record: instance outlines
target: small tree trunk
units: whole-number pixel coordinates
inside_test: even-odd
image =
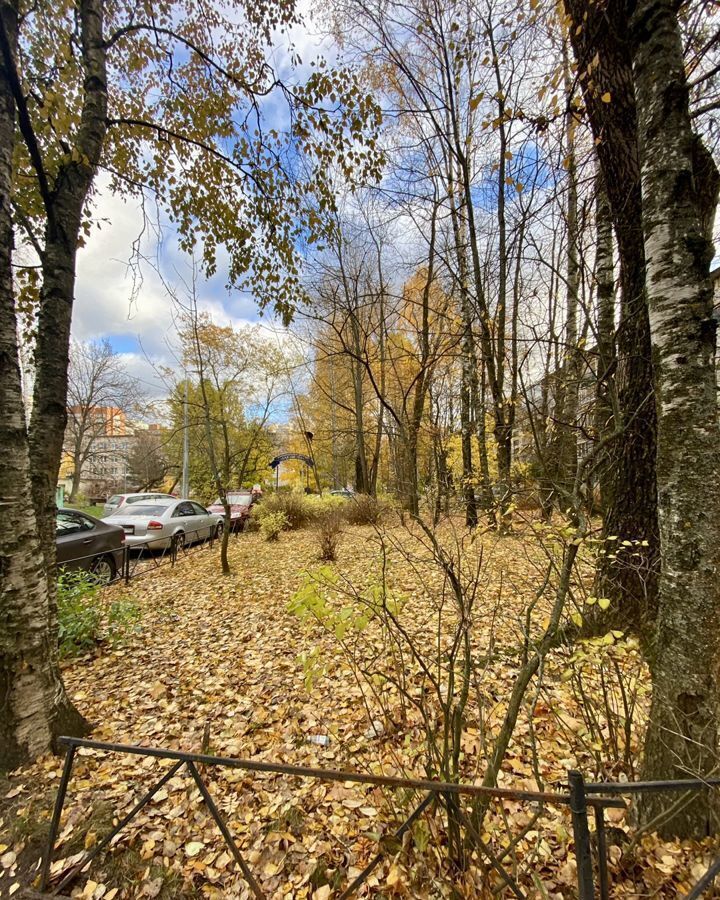
[[[718,193],[718,173],[709,155],[691,129],[681,37],[676,10],[669,0],[639,0],[631,20],[642,184],[644,235],[651,336],[656,372],[658,507],[662,553],[657,626],[652,660],[653,697],[645,749],[645,779],[716,775],[720,716],[720,481],[720,432],[717,409],[712,285],[708,273],[714,250],[709,235]],[[713,791],[698,791],[682,809],[659,823],[662,835],[678,837],[701,837],[719,828]],[[652,822],[669,807],[669,797],[653,794],[642,797],[640,812],[643,823]]]
[[[404,508],[413,515],[418,515],[419,509],[418,466],[417,455],[417,433],[412,431],[404,437],[402,442],[403,464],[402,492]]]
[[[463,480],[462,489],[465,507],[465,519],[467,527],[476,527],[478,520],[475,493],[473,481],[474,477],[472,461],[472,430],[470,396],[470,368],[474,363],[466,351],[464,338],[463,344],[461,382],[461,411],[461,437],[462,471]]]
[[[231,524],[231,513],[230,506],[225,500],[224,507],[224,525],[221,540],[221,566],[223,574],[228,574],[231,572],[228,555],[228,549]]]
[[[81,475],[76,465],[76,469],[73,473],[70,496],[69,497],[69,502],[74,503],[76,500],[80,490]]]

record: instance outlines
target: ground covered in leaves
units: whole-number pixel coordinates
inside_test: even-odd
[[[93,726],[93,739],[307,766],[422,777],[434,775],[426,750],[427,733],[441,723],[429,697],[430,719],[413,700],[428,692],[435,672],[441,693],[451,691],[442,662],[458,629],[443,572],[431,562],[426,541],[395,524],[382,530],[360,526],[346,530],[336,563],[319,564],[317,535],[311,530],[285,533],[276,544],[249,533],[231,538],[232,575],[222,577],[216,548],[193,552],[177,564],[105,590],[106,600],[128,595],[142,610],[140,630],[120,646],[100,648],[63,668],[69,693]],[[359,895],[430,897],[514,896],[487,858],[473,858],[463,874],[448,865],[444,816],[430,808],[398,842],[387,839],[423,796],[407,791],[206,767],[201,771],[266,897],[325,899],[339,894],[381,847],[384,855]],[[633,778],[648,682],[636,653],[618,637],[589,644],[581,651],[555,650],[527,692],[499,782],[515,789],[564,791],[568,769],[579,766],[589,778]],[[463,782],[481,779],[531,632],[547,617],[547,599],[538,596],[547,557],[527,535],[467,541],[450,527],[442,540],[463,550],[475,588],[472,621],[473,676],[459,762]],[[247,897],[249,890],[189,775],[178,773],[74,885],[74,897]],[[577,897],[568,808],[507,800],[490,806],[481,837],[525,896],[543,898]],[[51,873],[56,883],[170,765],[167,761],[81,749],[75,765]],[[63,761],[49,756],[0,783],[0,896],[22,895],[22,885],[34,880]],[[610,869],[613,897],[680,897],[707,868],[718,850],[710,845],[661,843],[652,833],[635,837],[623,811],[610,810]],[[384,571],[405,637],[394,641],[371,621],[357,639],[342,610],[377,596]],[[311,594],[307,573],[321,567],[322,596],[339,614],[323,624],[289,610],[293,597]]]

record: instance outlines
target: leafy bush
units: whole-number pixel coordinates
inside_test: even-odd
[[[57,585],[57,595],[60,651],[62,656],[75,656],[93,648],[98,643],[102,614],[97,601],[101,586],[96,578],[90,573],[83,571],[74,571],[60,573]]]
[[[326,493],[321,496],[313,495],[305,498],[308,507],[314,517],[318,518],[331,511],[344,509],[347,502],[344,497],[336,496]]]
[[[260,519],[260,530],[264,539],[269,542],[278,541],[280,533],[288,527],[288,522],[284,513],[280,512],[270,512],[263,515]]]
[[[358,494],[346,502],[344,507],[345,517],[349,524],[354,525],[378,525],[388,510],[388,504],[370,496],[362,494]]]
[[[141,614],[138,606],[126,598],[119,598],[110,604],[105,615],[100,598],[101,584],[93,573],[81,571],[62,571],[58,578],[57,593],[60,655],[66,657],[79,655],[93,649],[103,641],[114,647],[121,645],[129,634],[138,631]]]
[[[343,526],[344,518],[341,509],[331,507],[321,514],[317,521],[316,526],[318,532],[320,548],[319,558],[324,561],[335,561],[337,557],[337,549],[343,533]]]
[[[265,498],[256,508],[255,514],[262,524],[263,520],[268,516],[282,514],[286,522],[283,528],[290,530],[305,527],[315,519],[317,514],[313,506],[305,496],[296,492],[290,493],[276,493]]]
[[[123,645],[129,633],[137,633],[140,629],[141,612],[139,607],[127,598],[120,598],[112,602],[108,610],[106,627],[103,636],[110,645],[114,647]]]

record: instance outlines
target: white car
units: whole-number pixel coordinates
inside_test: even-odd
[[[104,518],[110,515],[116,510],[126,505],[153,502],[157,500],[174,499],[171,494],[159,493],[127,493],[123,494],[117,494],[110,497],[105,501],[102,518]]]
[[[194,501],[184,499],[162,498],[153,501],[122,506],[105,519],[110,524],[119,525],[124,529],[126,545],[131,548],[147,547],[151,549],[170,548],[174,543],[179,550],[185,545],[223,534],[223,517],[212,513]]]

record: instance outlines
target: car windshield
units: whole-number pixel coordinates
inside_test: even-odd
[[[120,503],[122,499],[122,495],[113,495],[107,500],[107,504],[116,505]]]
[[[252,494],[249,492],[232,492],[227,494],[228,503],[236,505],[250,505],[252,498]],[[223,503],[219,498],[215,503],[220,504]]]
[[[155,505],[132,506],[132,507],[116,511],[111,517],[118,517],[122,518],[129,517],[141,517],[160,516],[169,509],[169,504]]]

